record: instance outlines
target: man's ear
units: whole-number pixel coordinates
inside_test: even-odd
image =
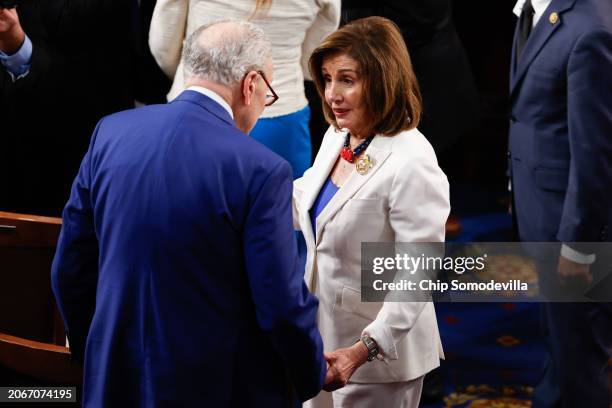
[[[254,71],[249,71],[245,77],[242,83],[242,87],[241,91],[243,100],[245,105],[250,106],[255,89],[256,78],[258,74]]]

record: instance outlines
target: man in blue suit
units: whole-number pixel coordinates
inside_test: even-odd
[[[288,163],[247,136],[263,109],[277,99],[268,83],[272,78],[270,47],[261,29],[247,22],[226,21],[205,25],[188,38],[183,56],[188,87],[173,103],[120,112],[99,121],[63,213],[63,226],[52,270],[53,289],[66,326],[73,355],[84,358],[84,407],[160,407],[165,406],[238,407],[286,407],[315,396],[322,387],[326,372],[320,335],[316,327],[317,301],[306,288],[297,259],[291,212],[292,172]]]
[[[513,209],[521,241],[558,242],[560,247],[553,262],[539,261],[540,287],[545,295],[564,293],[570,286],[587,288],[610,272],[610,254],[598,253],[586,243],[610,242],[609,227],[612,221],[612,2],[608,0],[519,0],[514,11],[520,16],[516,31],[511,67],[511,119],[508,154],[514,204]],[[606,371],[612,345],[612,314],[609,303],[545,303],[544,319],[548,332],[550,358],[545,375],[536,389],[533,407],[609,407],[610,399]]]

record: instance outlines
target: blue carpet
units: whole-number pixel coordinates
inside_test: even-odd
[[[450,407],[530,407],[530,397],[544,359],[545,350],[539,327],[539,305],[535,303],[436,303],[440,331],[447,360],[442,362],[441,371],[444,383],[444,402],[422,406],[427,408]],[[476,189],[472,186],[460,186],[451,190],[451,200],[454,213],[459,217],[462,228],[460,235],[454,238],[453,242],[500,242],[512,240],[512,221],[506,210],[504,185],[497,189],[484,188]]]

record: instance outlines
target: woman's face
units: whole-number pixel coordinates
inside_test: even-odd
[[[325,87],[325,100],[332,110],[339,128],[347,128],[355,137],[366,137],[367,126],[368,124],[363,95],[363,82],[358,62],[345,54],[337,54],[324,57],[322,65],[322,71]]]

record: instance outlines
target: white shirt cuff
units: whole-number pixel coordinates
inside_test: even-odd
[[[561,256],[573,262],[581,264],[591,264],[595,262],[596,258],[596,254],[585,254],[581,252],[575,250],[564,243],[561,248]]]
[[[397,360],[398,358],[397,350],[389,327],[384,323],[375,320],[363,330],[362,335],[368,335],[377,343],[379,350],[379,359]]]

